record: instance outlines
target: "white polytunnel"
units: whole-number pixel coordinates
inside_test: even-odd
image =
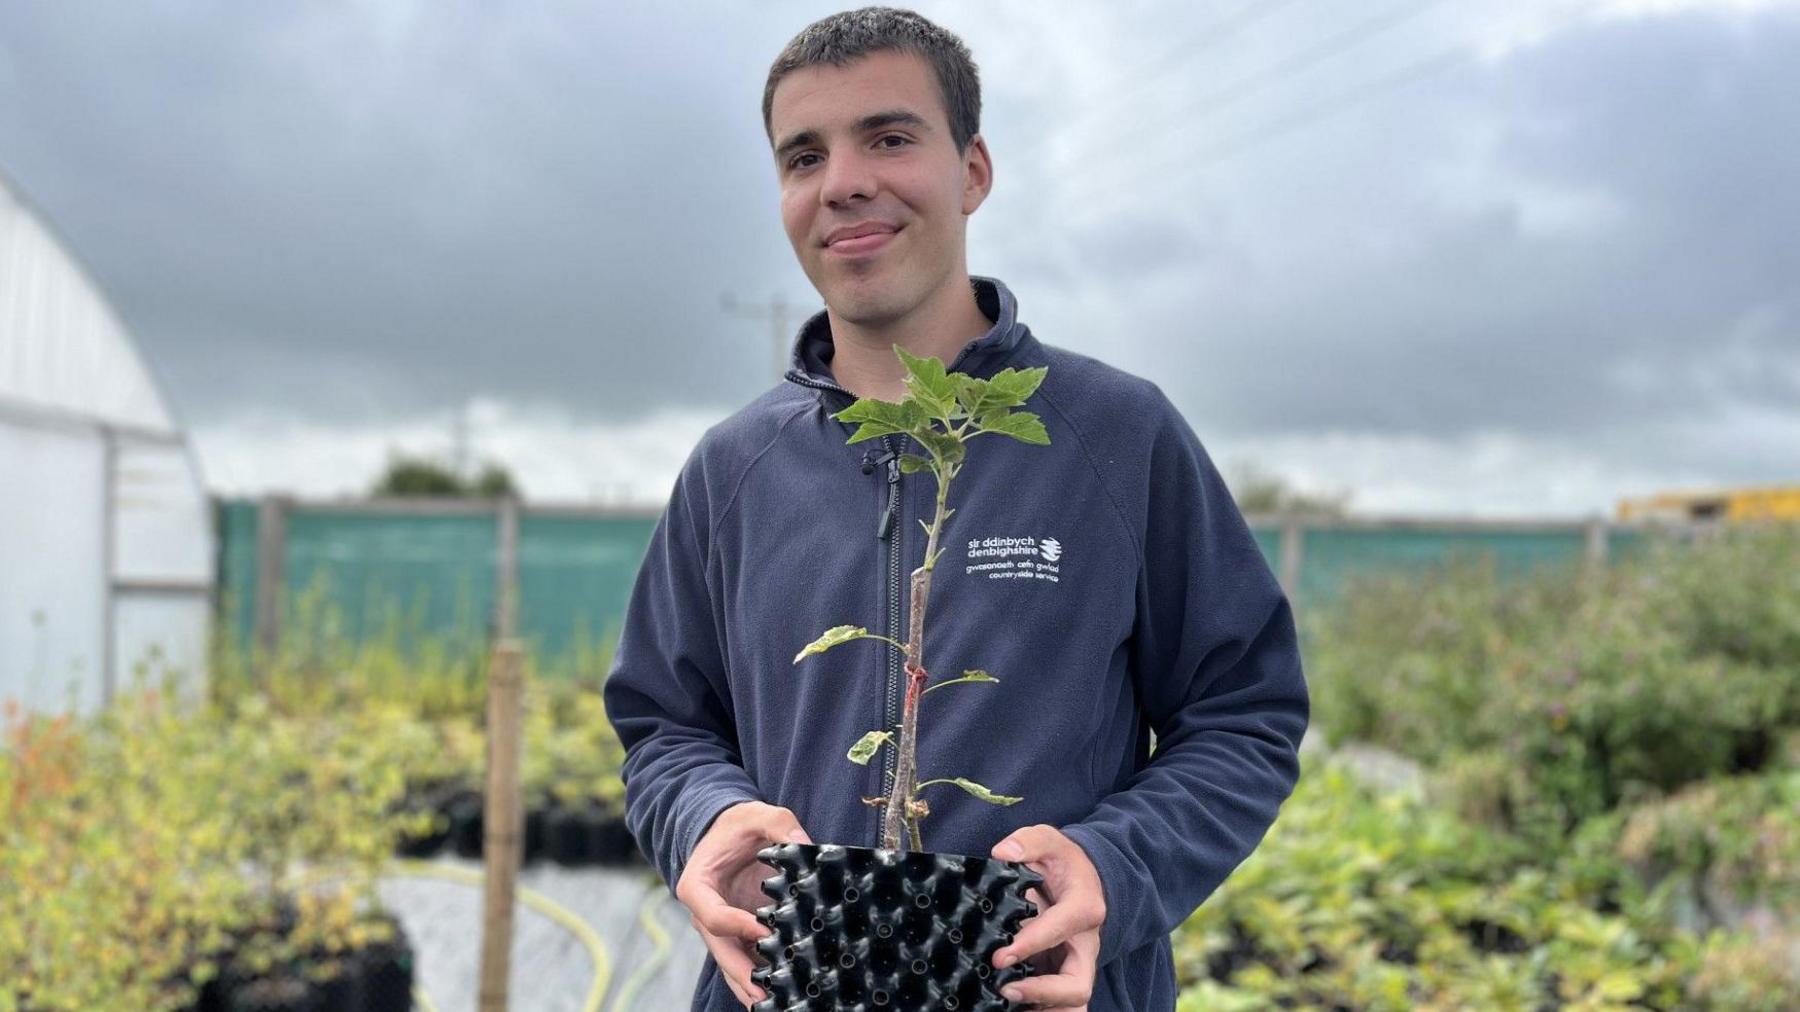
[[[92,277],[11,181],[0,173],[0,535],[0,703],[11,698],[32,712],[92,714],[140,674],[157,682],[173,671],[187,696],[204,687],[214,554],[209,504],[191,447],[131,336]]]

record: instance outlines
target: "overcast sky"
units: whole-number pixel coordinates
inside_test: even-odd
[[[1107,360],[1162,385],[1227,472],[1247,461],[1372,513],[1567,516],[1609,512],[1617,498],[1669,488],[1800,481],[1800,4],[1738,0],[1407,0],[1349,5],[1303,0],[1082,4],[1026,1],[916,7],[965,39],[979,64],[996,187],[969,224],[969,268],[1007,281],[1039,339]],[[720,304],[787,299],[790,331],[821,305],[782,234],[759,102],[769,62],[793,33],[838,5],[402,2],[272,5],[228,1],[106,5],[0,2],[0,162],[97,275],[160,377],[215,489],[335,494],[365,487],[390,446],[445,453],[462,404],[475,456],[505,459],[533,498],[659,501],[701,431],[775,384],[772,324]]]

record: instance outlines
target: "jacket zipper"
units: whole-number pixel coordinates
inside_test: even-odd
[[[900,631],[901,559],[900,538],[894,534],[894,520],[898,512],[900,471],[897,458],[886,436],[882,438],[888,469],[888,507],[884,517],[885,523],[877,535],[889,542],[888,572],[889,636],[899,642],[906,642]],[[890,647],[886,652],[889,659],[887,673],[883,730],[893,731],[898,742],[900,662]],[[897,773],[896,745],[883,750],[885,757],[886,784],[890,793]],[[881,822],[877,821],[876,847],[881,846],[880,830]]]
[[[888,543],[885,586],[888,608],[888,635],[897,641],[904,642],[900,632],[901,616],[901,539],[895,535],[900,509],[900,474],[897,452],[888,436],[881,436],[882,454],[872,458],[865,454],[864,463],[887,464],[887,503],[878,521],[876,537]],[[888,658],[884,682],[884,729],[894,729],[899,722],[899,689],[901,677],[900,660],[890,647],[884,651]],[[820,382],[797,369],[790,369],[785,378],[798,384],[823,390],[834,390],[854,400],[856,396],[837,384]],[[885,778],[881,793],[884,797],[890,794],[898,771],[895,748],[883,749]],[[876,810],[874,847],[881,846],[882,812]]]

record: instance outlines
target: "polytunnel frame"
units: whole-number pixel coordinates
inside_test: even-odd
[[[219,543],[213,499],[206,487],[203,470],[182,416],[157,365],[141,351],[136,333],[129,327],[96,270],[49,211],[33,199],[4,161],[0,158],[0,188],[41,226],[123,338],[125,346],[170,422],[170,431],[104,420],[52,405],[23,402],[0,393],[0,420],[19,426],[98,434],[101,441],[104,483],[100,523],[101,653],[101,706],[110,708],[117,695],[118,603],[122,593],[200,598],[204,616],[195,689],[203,692],[213,674],[206,666],[215,625]],[[117,481],[121,439],[157,446],[179,447],[191,488],[202,508],[206,564],[199,580],[118,578],[115,574],[117,560]]]

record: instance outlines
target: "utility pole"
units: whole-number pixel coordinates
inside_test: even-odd
[[[771,322],[772,330],[775,378],[778,382],[785,374],[789,366],[789,350],[795,335],[790,328],[791,313],[801,308],[789,304],[780,293],[773,294],[767,303],[741,303],[730,293],[723,293],[721,297],[721,306],[728,313],[742,319]]]

